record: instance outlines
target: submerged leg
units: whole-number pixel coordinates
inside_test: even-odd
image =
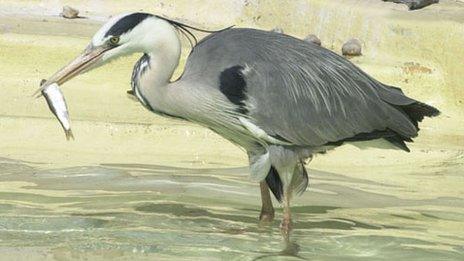
[[[269,188],[265,180],[260,182],[261,197],[262,201],[262,206],[260,216],[260,221],[265,222],[269,222],[273,221],[275,213],[272,203],[271,197],[270,193]]]
[[[291,215],[290,206],[291,195],[292,193],[290,189],[284,189],[283,206],[283,216],[280,228],[281,228],[281,232],[283,236],[286,241],[289,241],[289,239],[292,227]]]

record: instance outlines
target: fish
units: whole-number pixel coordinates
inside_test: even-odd
[[[67,140],[73,139],[74,141],[74,136],[71,129],[70,123],[70,119],[67,105],[63,94],[59,88],[59,86],[57,83],[53,83],[53,84],[43,87],[41,93],[47,101],[48,106],[51,111],[59,121],[64,131]],[[47,81],[46,80],[42,80],[40,84],[42,88],[42,85]]]

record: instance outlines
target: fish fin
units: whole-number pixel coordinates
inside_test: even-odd
[[[66,139],[69,141],[71,140],[69,139],[75,140],[74,136],[71,129],[67,130],[65,130]]]

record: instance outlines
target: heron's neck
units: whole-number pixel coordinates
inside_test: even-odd
[[[139,100],[156,113],[166,114],[172,116],[185,119],[196,122],[202,122],[206,111],[211,116],[211,109],[216,101],[222,101],[222,93],[217,93],[213,91],[206,85],[201,82],[188,77],[184,77],[174,82],[170,81],[179,63],[181,52],[181,43],[178,34],[170,24],[163,32],[157,35],[163,35],[163,43],[155,45],[156,46],[153,50],[145,49],[145,54],[139,62],[139,68],[135,70],[136,76],[136,93]]]
[[[233,122],[235,119],[226,119],[232,115],[227,113],[235,110],[234,106],[230,106],[230,102],[226,101],[223,94],[201,81],[196,80],[191,77],[183,77],[177,81],[171,82],[171,78],[179,63],[181,51],[180,40],[177,38],[178,45],[170,45],[170,48],[153,52],[146,53],[139,62],[139,68],[133,72],[138,74],[136,86],[136,94],[141,102],[154,112],[175,117],[210,126],[223,121]],[[216,110],[216,108],[223,108],[224,110]]]
[[[139,92],[143,99],[154,111],[167,114],[178,117],[183,117],[182,113],[178,109],[183,106],[177,101],[179,101],[176,97],[177,88],[174,88],[179,84],[171,83],[171,79],[179,63],[181,52],[181,45],[178,37],[176,34],[176,38],[172,39],[169,44],[164,45],[162,50],[157,49],[146,53],[139,62],[138,72],[137,71],[137,67],[135,73],[138,73],[137,86]]]
[[[178,50],[172,50],[164,52],[148,53],[146,55],[148,58],[148,66],[143,73],[141,71],[140,79],[142,87],[147,87],[151,89],[156,89],[156,90],[167,87],[171,81],[171,79],[175,71],[178,66],[180,57],[180,46]]]

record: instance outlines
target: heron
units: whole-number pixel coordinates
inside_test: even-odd
[[[273,221],[275,213],[270,193],[282,204],[283,213],[280,227],[285,236],[290,233],[292,224],[290,204],[293,197],[307,190],[309,179],[305,163],[315,155],[345,144],[383,139],[397,149],[410,152],[406,143],[418,136],[419,124],[424,118],[439,115],[439,110],[424,103],[406,96],[400,88],[384,84],[370,76],[347,59],[327,49],[284,34],[249,28],[228,28],[217,31],[208,31],[158,15],[136,12],[113,17],[98,30],[85,50],[72,61],[49,78],[44,86],[56,83],[61,85],[78,75],[108,63],[117,58],[135,53],[143,54],[134,67],[131,83],[133,93],[144,107],[156,114],[186,120],[208,128],[246,151],[248,158],[251,179],[259,183],[262,203],[260,221]],[[182,47],[182,34],[191,40],[192,47],[181,76],[175,80],[171,80],[174,72],[179,65]],[[198,42],[192,30],[210,33]]]

